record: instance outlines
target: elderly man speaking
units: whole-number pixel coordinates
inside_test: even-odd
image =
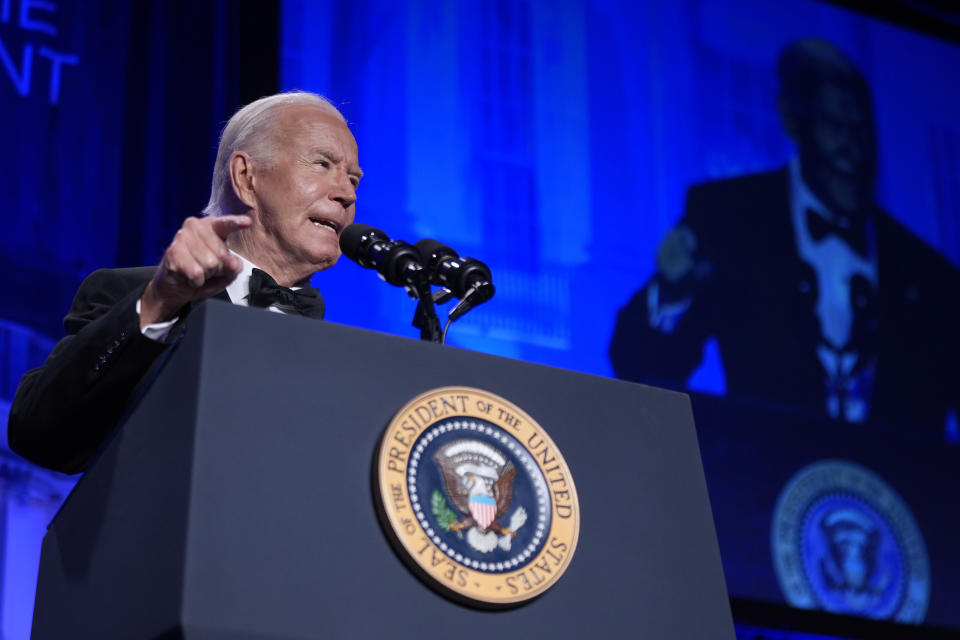
[[[263,98],[242,108],[230,119],[221,136],[212,182],[211,196],[202,218],[187,218],[156,267],[98,270],[84,280],[64,321],[67,336],[56,345],[44,365],[24,374],[11,408],[8,431],[11,448],[39,465],[71,474],[83,470],[121,416],[144,376],[168,345],[168,339],[187,315],[192,303],[213,296],[238,304],[264,307],[276,312],[322,317],[323,299],[309,284],[310,276],[333,265],[340,256],[339,233],[354,220],[357,185],[361,177],[356,142],[339,111],[323,97],[307,92],[289,92]]]

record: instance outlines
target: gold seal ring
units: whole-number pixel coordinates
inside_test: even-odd
[[[402,559],[432,588],[464,604],[486,608],[512,607],[539,596],[556,583],[568,567],[576,549],[579,532],[579,503],[572,475],[557,446],[538,423],[519,407],[492,393],[470,387],[442,387],[418,395],[398,411],[383,433],[375,463],[375,492],[379,494],[378,511],[388,536]]]

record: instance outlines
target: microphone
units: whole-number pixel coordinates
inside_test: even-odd
[[[491,289],[487,298],[492,297],[493,293],[491,281],[492,277],[489,269],[484,263],[472,258],[461,258],[455,250],[433,239],[422,239],[414,244],[421,257],[421,263],[426,268],[433,283],[439,286],[447,287],[457,298],[463,298],[473,288],[486,284]]]
[[[471,258],[461,258],[455,250],[435,240],[423,239],[414,244],[417,250],[432,282],[437,285],[445,287],[461,300],[451,311],[449,315],[451,322],[458,319],[472,308],[491,299],[495,292],[489,268],[481,261]]]
[[[344,255],[365,268],[376,269],[379,275],[387,282],[396,286],[411,286],[416,287],[423,283],[426,276],[419,252],[412,246],[406,242],[390,239],[384,232],[369,225],[355,223],[346,227],[341,234],[339,244]]]

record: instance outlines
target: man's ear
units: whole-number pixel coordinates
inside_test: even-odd
[[[252,209],[256,203],[253,158],[244,151],[235,151],[231,156],[228,163],[229,174],[234,194],[245,206]]]
[[[783,94],[778,95],[778,109],[783,127],[790,138],[796,142],[798,138],[798,123],[791,109],[789,102]]]

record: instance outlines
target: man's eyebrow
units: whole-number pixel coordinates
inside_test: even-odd
[[[338,163],[343,161],[342,157],[335,153],[329,150],[317,147],[317,148],[312,149],[312,153],[320,155],[333,162]]]
[[[339,155],[329,150],[321,148],[316,148],[312,151],[322,156],[335,163],[340,163],[345,160]],[[348,174],[353,175],[359,178],[363,178],[364,172],[358,167],[355,169],[348,169]]]

